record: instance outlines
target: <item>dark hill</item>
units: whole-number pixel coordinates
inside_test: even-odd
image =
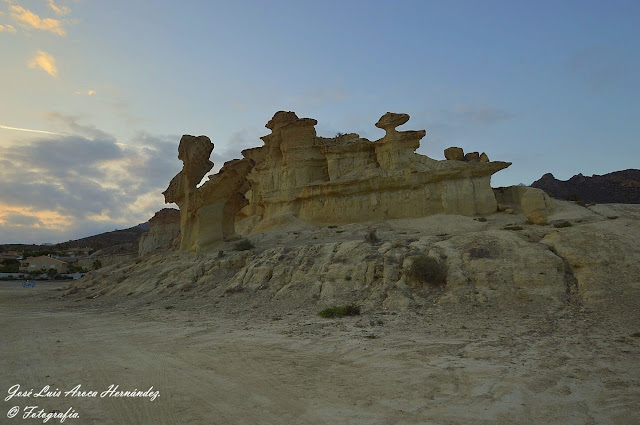
[[[640,169],[629,169],[614,172],[603,175],[595,175],[588,177],[578,174],[565,181],[556,179],[551,173],[544,174],[540,179],[531,184],[532,187],[540,188],[553,197],[567,200],[600,203],[640,203]]]
[[[73,248],[90,248],[94,251],[108,249],[120,251],[133,252],[137,251],[137,244],[140,237],[143,233],[149,230],[149,223],[147,222],[130,228],[108,232],[54,245],[32,245],[12,244],[2,245],[0,250],[37,251],[49,250],[54,251]]]

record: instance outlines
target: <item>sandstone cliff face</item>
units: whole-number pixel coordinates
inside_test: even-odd
[[[180,224],[180,214],[179,210],[169,208],[165,208],[157,212],[149,221],[149,231],[142,235],[139,242],[138,256],[143,256],[157,249],[165,249],[179,246]]]
[[[243,151],[244,156],[257,163],[248,176],[252,189],[252,195],[247,213],[261,216],[260,230],[269,229],[269,222],[280,217],[290,215],[314,224],[339,224],[424,216],[441,213],[470,215],[496,212],[496,199],[490,187],[490,175],[510,165],[504,162],[483,163],[439,161],[415,153],[426,131],[399,131],[395,129],[409,120],[408,114],[386,113],[375,125],[386,131],[385,137],[372,142],[353,133],[330,139],[317,136],[314,127],[317,121],[306,118],[300,119],[292,112],[278,112],[266,126],[273,132],[263,138],[264,147]]]
[[[176,202],[181,210],[181,249],[197,252],[215,243],[236,238],[236,220],[244,220],[240,227],[247,233],[269,230],[288,222],[299,221],[310,224],[341,224],[426,216],[440,213],[469,215],[494,213],[498,205],[490,185],[490,177],[494,173],[509,166],[507,162],[489,162],[487,155],[459,161],[439,161],[415,153],[426,131],[399,131],[395,128],[410,120],[407,114],[385,113],[375,125],[385,131],[385,136],[373,142],[352,133],[333,138],[317,137],[315,129],[316,119],[298,118],[295,113],[280,111],[265,125],[272,133],[263,137],[264,146],[242,151],[244,159],[231,161],[199,188],[195,187],[213,165],[208,158],[214,146],[206,136],[197,137],[185,135],[180,141],[179,157],[184,163],[182,171],[174,177],[164,194],[166,203]]]

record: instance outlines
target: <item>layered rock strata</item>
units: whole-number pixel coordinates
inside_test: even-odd
[[[172,208],[164,208],[156,213],[149,221],[149,231],[143,234],[140,239],[139,244],[138,255],[143,256],[155,250],[169,248],[173,247],[175,240],[179,239],[180,231],[180,211]]]
[[[235,219],[249,219],[255,224],[254,229],[266,230],[280,223],[296,220],[316,224],[339,224],[426,216],[440,213],[468,215],[495,213],[498,204],[489,182],[492,174],[509,166],[509,162],[489,161],[485,153],[466,160],[461,148],[455,155],[458,161],[440,161],[415,153],[426,131],[399,131],[395,128],[409,121],[409,115],[387,112],[375,125],[385,131],[385,136],[373,142],[354,133],[327,138],[317,136],[315,128],[317,121],[310,118],[298,118],[294,112],[278,111],[265,126],[272,132],[263,137],[263,146],[242,151],[243,159],[230,161],[198,189],[197,184],[214,165],[208,159],[214,146],[207,137],[182,136],[178,157],[184,161],[183,170],[176,175],[165,192],[165,202],[179,204],[181,215],[181,249],[194,251],[218,241],[233,238]]]
[[[469,215],[494,213],[497,207],[496,199],[490,186],[490,175],[509,166],[508,162],[472,162],[440,161],[415,153],[426,131],[398,131],[396,127],[408,122],[409,114],[386,113],[375,125],[385,131],[385,136],[373,142],[352,133],[333,138],[317,137],[315,130],[316,121],[308,118],[298,118],[294,112],[280,112],[275,114],[266,126],[272,133],[263,137],[264,146],[243,151],[243,156],[254,161],[256,165],[247,177],[253,190],[247,215],[258,214],[263,222],[281,216],[290,215],[311,223],[322,224],[338,224],[376,220],[417,217],[440,213]]]

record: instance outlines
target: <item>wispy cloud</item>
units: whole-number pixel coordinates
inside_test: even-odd
[[[60,36],[66,36],[66,31],[63,26],[63,22],[57,19],[49,18],[42,18],[31,11],[17,5],[10,5],[9,10],[12,18],[26,28],[31,28],[51,32]]]
[[[55,58],[49,54],[43,51],[38,51],[35,57],[28,64],[30,68],[39,68],[43,70],[53,77],[57,77],[58,71],[55,61]]]
[[[70,13],[71,11],[69,7],[65,6],[59,6],[55,4],[53,0],[49,0],[48,3],[49,7],[54,11],[56,15],[60,16],[64,16]]]
[[[16,31],[16,30],[13,26],[9,25],[0,25],[0,32],[6,32],[15,33]]]
[[[13,127],[2,125],[0,125],[0,129],[10,130],[14,131],[18,131],[36,133],[52,135],[59,135],[63,136],[67,134],[41,130],[29,129],[23,128]]]

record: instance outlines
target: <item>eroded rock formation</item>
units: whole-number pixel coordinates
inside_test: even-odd
[[[282,222],[282,216],[292,216],[308,222],[320,224],[335,224],[423,216],[440,213],[469,215],[494,213],[497,206],[490,184],[490,175],[511,165],[505,162],[468,162],[438,161],[415,152],[426,131],[399,131],[395,128],[410,120],[407,114],[385,113],[375,125],[385,131],[385,136],[372,142],[353,133],[334,138],[317,137],[314,127],[317,121],[307,118],[299,118],[292,112],[277,112],[267,126],[272,132],[261,139],[265,142],[263,147],[246,150],[241,153],[257,163],[248,176],[252,189],[249,208],[245,213],[258,215],[262,221],[260,229],[269,228],[269,221]]]
[[[173,247],[175,239],[180,237],[180,214],[179,210],[168,208],[164,208],[156,213],[149,221],[149,231],[143,234],[139,241],[138,255],[143,256],[154,250]]]
[[[354,133],[327,138],[317,136],[315,129],[316,119],[298,117],[294,112],[278,111],[266,126],[272,132],[263,137],[264,146],[241,151],[244,159],[231,161],[199,188],[195,187],[213,165],[208,159],[214,145],[205,137],[182,136],[178,157],[184,161],[183,169],[171,182],[165,194],[166,203],[175,202],[181,210],[181,249],[196,250],[215,242],[233,237],[235,219],[251,220],[253,231],[260,231],[298,220],[315,224],[339,224],[426,216],[439,213],[469,215],[494,213],[498,206],[489,182],[492,174],[509,166],[508,162],[490,162],[485,154],[474,153],[466,159],[462,149],[456,148],[451,157],[458,161],[440,161],[415,153],[426,131],[399,131],[395,128],[409,121],[409,115],[387,112],[375,125],[385,131],[385,136],[373,142]]]
[[[164,194],[166,203],[176,203],[180,209],[180,219],[181,237],[180,248],[184,250],[197,251],[201,248],[221,240],[233,238],[235,234],[234,228],[235,214],[248,203],[242,194],[249,189],[246,176],[252,166],[250,159],[235,160],[225,163],[220,172],[212,176],[201,187],[197,186],[214,164],[208,159],[214,146],[206,135],[197,137],[185,135],[181,139],[178,150],[178,158],[183,161],[183,169],[173,178]]]

